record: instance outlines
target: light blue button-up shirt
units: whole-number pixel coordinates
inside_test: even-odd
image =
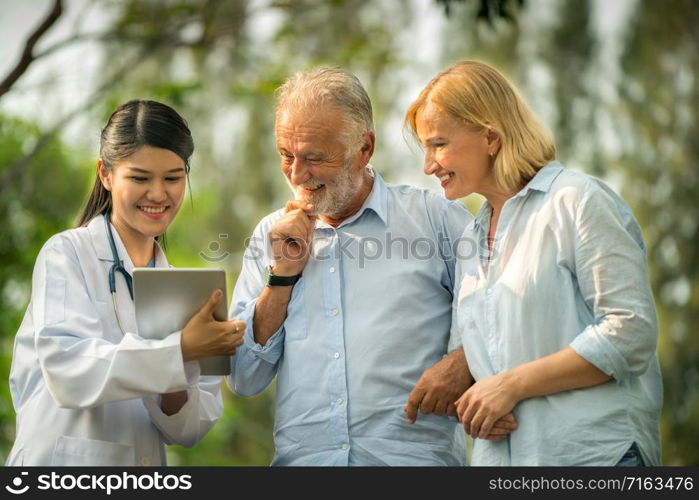
[[[470,370],[476,380],[500,373],[568,347],[615,379],[603,385],[520,401],[514,411],[520,427],[501,443],[475,439],[471,465],[615,465],[635,441],[647,465],[660,464],[659,417],[662,400],[662,386],[656,353],[657,327],[655,309],[646,271],[645,248],[638,225],[625,202],[599,179],[565,169],[555,161],[542,169],[519,193],[505,203],[499,219],[492,258],[462,257],[458,260],[454,326],[461,334]],[[463,236],[463,241],[476,240],[484,249],[491,213],[491,206],[486,202]]]
[[[248,322],[243,344],[234,359],[229,384],[240,395],[257,394],[277,376],[276,411],[274,435],[276,452],[272,465],[460,465],[465,463],[464,436],[459,424],[449,417],[419,414],[416,424],[408,424],[403,410],[409,394],[424,370],[440,360],[454,345],[449,347],[454,276],[454,244],[472,217],[460,203],[449,202],[435,193],[410,187],[388,185],[374,172],[373,189],[360,210],[336,228],[316,220],[312,255],[299,282],[295,284],[284,324],[263,346],[255,343],[252,329],[255,303],[263,288],[263,271],[272,259],[267,233],[283,211],[267,215],[256,228],[244,258],[242,271],[234,292],[230,315]]]

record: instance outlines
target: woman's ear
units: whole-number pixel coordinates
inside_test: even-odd
[[[100,158],[97,163],[97,172],[101,182],[103,186],[107,191],[111,191],[112,187],[112,173],[107,169],[103,163],[102,159]]]
[[[488,152],[490,156],[496,156],[501,148],[501,141],[500,134],[492,128],[488,127],[487,130],[487,134]]]

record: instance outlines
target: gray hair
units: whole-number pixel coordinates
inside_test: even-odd
[[[362,144],[361,139],[366,131],[374,131],[372,106],[366,91],[356,76],[342,69],[335,67],[321,67],[297,72],[286,80],[276,91],[276,114],[278,119],[281,112],[294,107],[314,109],[326,104],[336,108],[343,113],[345,125],[341,134],[341,139],[348,149],[347,155],[353,154],[361,148]]]

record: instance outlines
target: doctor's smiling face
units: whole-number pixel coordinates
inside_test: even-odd
[[[121,235],[131,239],[153,238],[162,235],[174,219],[183,201],[186,183],[185,161],[175,153],[167,149],[148,146],[141,146],[130,155],[115,162],[110,170],[100,159],[98,163],[99,176],[104,188],[111,192],[112,206],[111,222]]]

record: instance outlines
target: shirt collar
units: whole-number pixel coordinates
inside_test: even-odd
[[[99,214],[89,222],[87,228],[91,238],[92,243],[98,258],[100,260],[113,262],[113,255],[110,247],[103,216]],[[119,258],[122,264],[128,273],[131,275],[134,267],[116,228],[110,223],[112,233]],[[169,267],[167,259],[159,244],[156,241],[155,248],[155,267]]]
[[[490,205],[487,200],[484,200],[477,213],[472,223],[473,227],[479,226],[481,229],[486,230],[488,227],[492,209]]]
[[[349,217],[340,224],[338,228],[351,223],[359,218],[367,210],[372,210],[380,218],[384,225],[388,225],[388,209],[387,211],[388,199],[387,187],[379,173],[370,165],[367,166],[373,178],[373,182],[372,189],[359,210],[353,215]],[[318,218],[316,227],[325,227],[325,224]]]
[[[554,161],[549,163],[537,171],[533,178],[514,196],[516,197],[523,196],[531,190],[537,190],[545,193],[548,192],[553,182],[563,169],[563,166],[559,163]]]
[[[531,189],[545,193],[549,191],[553,182],[562,171],[564,167],[559,163],[554,161],[549,163],[537,171],[533,178],[517,193],[512,198],[524,197]],[[490,205],[486,200],[481,206],[473,222],[474,226],[477,225],[484,229],[488,227],[488,223],[491,215],[492,209]]]

